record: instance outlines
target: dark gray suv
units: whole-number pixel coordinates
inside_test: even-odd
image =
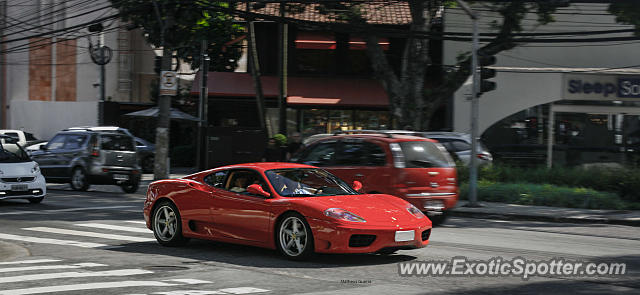
[[[38,163],[43,174],[48,182],[57,183],[70,183],[73,189],[83,191],[88,189],[90,184],[111,184],[121,186],[125,193],[136,193],[141,177],[141,169],[138,163],[134,138],[126,134],[111,132],[99,132],[88,130],[59,131],[40,151],[33,152],[32,159]]]

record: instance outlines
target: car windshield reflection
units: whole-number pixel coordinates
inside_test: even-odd
[[[286,197],[305,197],[324,196],[347,195],[354,195],[359,194],[344,182],[328,172],[320,169],[306,168],[302,169],[298,168],[290,168],[288,169],[275,169],[266,171],[265,174],[279,195]]]

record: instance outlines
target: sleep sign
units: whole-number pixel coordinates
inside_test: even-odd
[[[564,83],[563,98],[567,100],[635,100],[640,97],[640,76],[608,75],[584,74],[564,74]]]

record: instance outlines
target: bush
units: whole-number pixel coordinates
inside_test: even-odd
[[[627,203],[622,201],[615,193],[609,192],[600,192],[592,189],[558,186],[547,184],[515,183],[499,183],[483,180],[478,182],[478,200],[493,202],[499,202],[515,204],[560,207],[575,208],[598,209],[631,209],[640,204]],[[466,199],[469,192],[468,183],[463,183],[460,188],[460,199]]]
[[[591,168],[581,168],[555,167],[549,170],[545,167],[531,168],[524,168],[499,165],[492,165],[490,166],[484,166],[479,169],[479,180],[493,182],[518,183],[551,184],[559,186],[585,188],[594,189],[592,190],[616,193],[621,199],[633,202],[640,202],[640,169],[621,169]],[[458,166],[458,175],[461,182],[468,182],[468,167]]]

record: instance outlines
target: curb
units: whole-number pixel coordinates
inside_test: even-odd
[[[566,217],[557,217],[534,215],[530,215],[510,213],[504,213],[474,212],[458,211],[454,210],[449,211],[451,216],[466,217],[482,219],[488,219],[492,218],[506,220],[516,220],[537,221],[541,221],[563,223],[599,224],[625,225],[628,226],[640,227],[640,220],[626,220],[620,219],[598,218],[588,218]]]

